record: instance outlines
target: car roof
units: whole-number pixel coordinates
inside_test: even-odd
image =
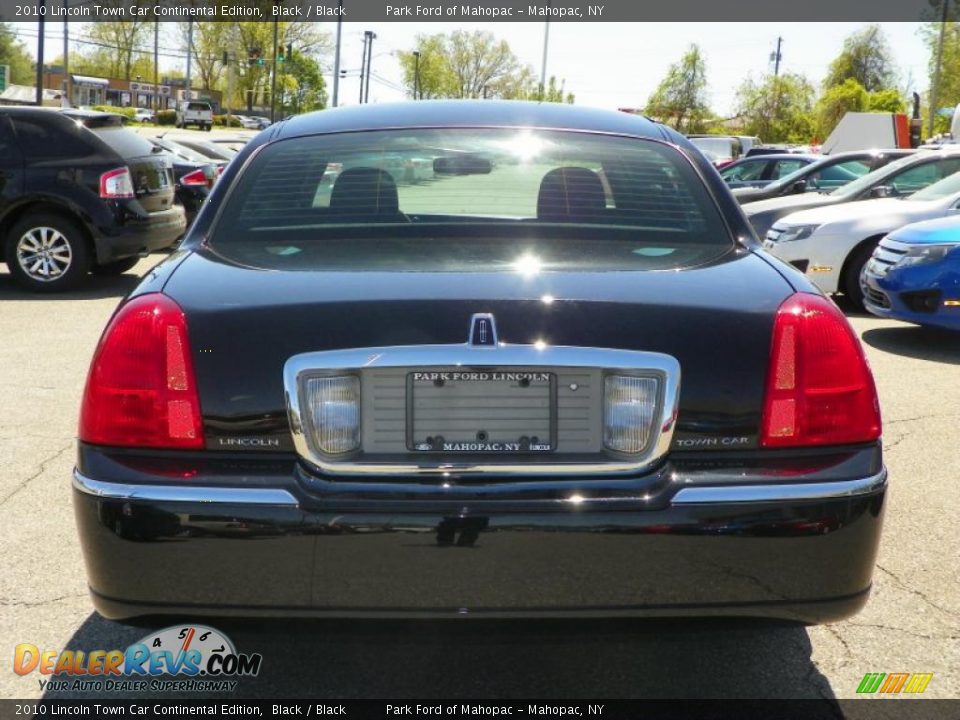
[[[364,130],[375,130],[420,127],[535,127],[589,131],[661,139],[666,137],[660,125],[642,116],[616,111],[574,106],[560,103],[496,100],[439,100],[380,104],[367,104],[320,111],[295,116],[279,123],[274,138],[286,138],[312,134]]]

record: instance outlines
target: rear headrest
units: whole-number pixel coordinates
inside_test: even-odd
[[[385,171],[375,168],[359,167],[345,170],[339,174],[332,188],[329,207],[333,213],[360,216],[388,216],[393,217],[399,214],[399,203],[397,187],[391,175]]]
[[[539,220],[551,222],[582,222],[597,221],[601,219],[606,208],[606,200],[602,182],[597,174],[589,169],[577,167],[560,167],[552,170],[545,174],[541,182],[537,206],[537,216]]]

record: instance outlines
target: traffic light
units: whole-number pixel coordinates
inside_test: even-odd
[[[281,46],[279,50],[278,61],[279,63],[283,63],[287,61],[292,59],[292,43],[286,45],[286,47]]]
[[[249,50],[248,61],[249,65],[256,65],[261,66],[265,64],[265,62],[261,55],[262,52],[260,47],[256,47]]]

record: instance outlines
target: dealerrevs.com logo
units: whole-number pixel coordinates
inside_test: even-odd
[[[14,655],[14,672],[22,676],[36,672],[43,676],[38,681],[42,690],[61,691],[160,691],[234,691],[240,677],[254,677],[259,673],[263,655],[238,653],[232,641],[220,631],[204,625],[178,625],[150,633],[123,650],[41,650],[38,646],[28,643],[17,644]]]

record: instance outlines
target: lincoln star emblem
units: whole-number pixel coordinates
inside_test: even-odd
[[[486,346],[495,347],[498,343],[495,320],[493,315],[489,313],[477,313],[472,316],[471,321],[468,343],[475,346]]]

